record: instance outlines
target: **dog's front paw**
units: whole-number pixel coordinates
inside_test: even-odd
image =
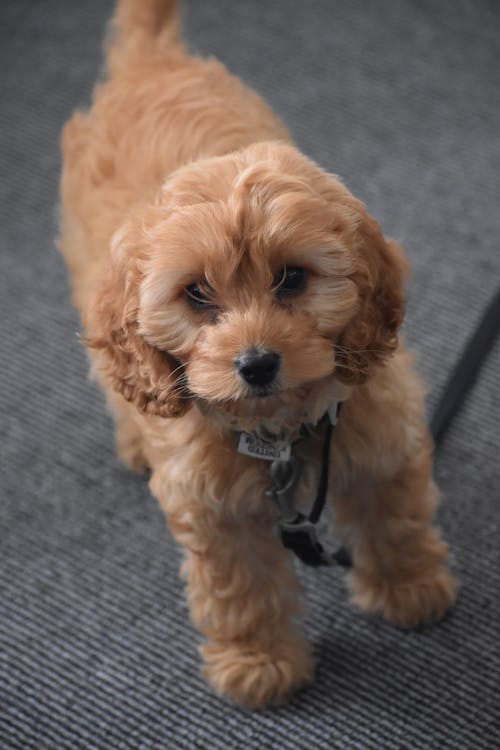
[[[266,650],[254,644],[232,643],[210,643],[202,647],[201,651],[206,663],[204,675],[219,694],[228,698],[245,708],[257,708],[270,704],[278,704],[283,702],[296,690],[313,679],[314,666],[310,648],[303,638],[297,636],[281,642],[270,650]]]
[[[426,622],[436,621],[442,618],[455,601],[458,587],[457,581],[446,567],[442,566],[426,577],[404,582],[393,582],[373,577],[365,577],[355,572],[351,580],[352,597],[355,604],[365,611],[383,615],[386,620],[400,627],[410,628]]]

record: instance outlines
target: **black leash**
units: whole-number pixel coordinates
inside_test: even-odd
[[[431,420],[431,432],[438,447],[479,374],[481,367],[496,339],[500,329],[500,288],[490,302],[474,331],[468,340],[464,350],[453,370],[444,389],[442,396]]]
[[[293,518],[280,520],[279,529],[282,542],[285,547],[293,551],[300,560],[310,566],[319,566],[330,565],[335,562],[347,568],[352,564],[350,555],[346,548],[342,546],[336,553],[328,553],[318,539],[316,527],[325,506],[329,479],[331,441],[335,425],[341,409],[341,403],[338,403],[333,423],[329,413],[323,419],[326,423],[322,449],[320,474],[316,496],[309,517],[300,512],[296,512]]]
[[[330,452],[332,436],[334,427],[330,419],[326,418],[326,427],[322,450],[320,475],[316,497],[311,511],[309,517],[310,523],[317,523],[325,505],[329,479]],[[337,418],[340,413],[341,405],[340,402],[337,409]]]

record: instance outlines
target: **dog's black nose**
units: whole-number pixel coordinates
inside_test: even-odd
[[[261,349],[254,349],[243,352],[236,361],[236,367],[239,373],[246,382],[250,385],[260,387],[264,387],[271,384],[279,371],[281,358],[279,354],[275,352]]]

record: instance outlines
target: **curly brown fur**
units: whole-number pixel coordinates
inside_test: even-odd
[[[313,676],[312,652],[296,624],[299,594],[289,555],[275,536],[276,511],[267,497],[268,465],[235,452],[235,430],[285,430],[293,440],[303,422],[318,423],[332,399],[345,401],[333,448],[332,500],[338,529],[343,530],[355,556],[351,584],[355,603],[404,627],[441,617],[454,600],[456,584],[445,566],[446,547],[431,524],[437,496],[431,473],[431,446],[424,420],[422,388],[397,334],[403,315],[403,278],[407,264],[397,244],[387,240],[365,209],[334,176],[324,172],[291,144],[287,131],[268,107],[219,63],[190,57],[181,46],[176,3],[166,0],[120,0],[108,49],[108,79],[96,87],[91,111],[74,115],[64,129],[63,214],[60,243],[71,273],[75,303],[81,312],[91,359],[116,418],[118,451],[129,466],[152,468],[151,486],[185,555],[184,571],[192,618],[208,640],[202,649],[208,679],[219,692],[248,707],[282,700]],[[259,394],[237,366],[242,353],[257,349],[279,354],[279,370],[267,392]],[[302,440],[295,447],[304,469],[294,497],[298,505],[309,503],[319,474],[318,441]],[[299,269],[304,285],[282,292],[288,269]],[[203,301],[192,301],[192,284]]]

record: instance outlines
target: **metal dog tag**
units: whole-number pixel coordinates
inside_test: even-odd
[[[239,436],[238,447],[238,452],[245,455],[270,461],[278,460],[283,461],[289,461],[291,454],[291,444],[282,440],[269,441],[262,438],[253,433],[241,432]]]

